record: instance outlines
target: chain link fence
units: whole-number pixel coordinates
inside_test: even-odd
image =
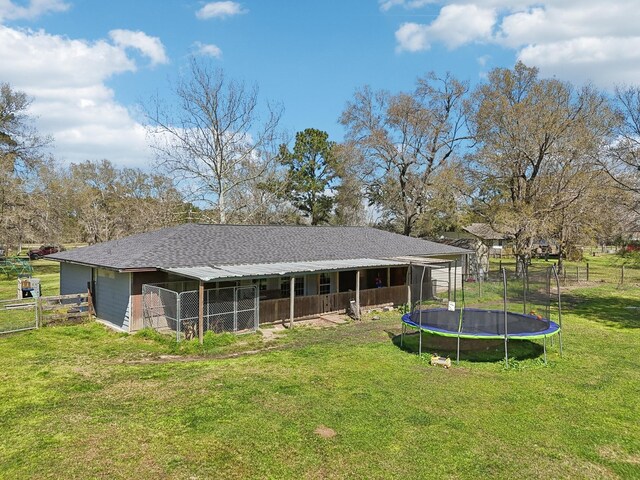
[[[0,334],[9,333],[38,328],[39,321],[38,317],[37,298],[26,298],[22,299],[0,300]]]
[[[145,284],[142,289],[143,301],[144,326],[153,328],[159,331],[175,333],[177,340],[185,339],[189,340],[198,336],[199,290],[176,291],[162,286]],[[259,317],[259,296],[257,286],[239,286],[205,290],[203,305],[203,330],[217,333],[228,332],[238,333],[255,331],[258,327]]]
[[[173,332],[177,332],[178,320],[178,292],[155,285],[144,284],[142,288],[143,311],[144,327],[151,328],[164,333]]]

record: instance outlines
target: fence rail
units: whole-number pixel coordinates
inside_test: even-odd
[[[70,322],[71,321],[83,321],[91,317],[94,313],[91,296],[87,293],[41,297],[33,297],[21,299],[0,300],[0,334],[9,333],[33,329],[45,325]]]
[[[606,283],[621,285],[631,285],[640,284],[640,269],[623,265],[614,267],[591,266],[588,262],[584,265],[570,266],[565,267],[560,275],[560,279],[563,285],[580,284],[589,282]]]
[[[558,275],[562,285],[564,286],[588,283],[600,283],[620,285],[640,285],[640,268],[628,265],[604,265],[597,263],[585,262],[577,265],[572,263],[565,263],[562,270]],[[491,279],[498,278],[502,262],[492,265],[486,276]],[[508,268],[514,268],[509,264]]]
[[[88,293],[72,294],[44,297],[40,297],[37,299],[39,314],[42,325],[57,323],[64,323],[74,321],[83,321],[89,318],[94,314],[91,295]]]

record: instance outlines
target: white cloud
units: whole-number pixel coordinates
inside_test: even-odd
[[[607,2],[596,0],[533,1],[529,0],[466,0],[450,1],[436,0],[440,7],[437,17],[429,23],[405,23],[400,25],[396,32],[397,51],[415,52],[428,49],[436,42],[454,48],[476,42],[489,42],[514,51],[515,57],[530,65],[539,67],[543,75],[555,75],[563,79],[579,82],[590,80],[601,86],[610,87],[614,82],[637,83],[640,60],[638,46],[640,15],[637,0],[614,0]],[[410,8],[411,0],[382,0],[380,9],[387,10],[395,6]]]
[[[397,49],[400,51],[406,51],[413,52],[430,49],[428,30],[428,26],[410,22],[408,22],[401,25],[395,33],[396,40],[398,45]]]
[[[217,45],[213,44],[204,44],[200,42],[195,42],[194,45],[196,49],[196,54],[204,56],[208,56],[216,58],[222,58],[222,51]]]
[[[163,45],[159,38],[146,35],[145,32],[117,29],[109,32],[109,35],[117,46],[125,48],[129,47],[137,49],[144,55],[150,58],[153,65],[160,64],[165,64],[169,62]]]
[[[204,5],[201,9],[196,12],[196,17],[200,19],[221,18],[242,14],[247,12],[238,2],[230,1],[219,1],[215,2],[211,2]]]
[[[476,59],[478,63],[481,67],[485,67],[491,58],[490,55],[481,55]]]
[[[451,49],[473,41],[486,40],[491,39],[492,29],[495,22],[496,13],[493,9],[478,7],[474,5],[454,5],[443,6],[438,17],[430,24],[404,23],[396,32],[396,37],[398,44],[398,50],[417,51],[429,49],[432,42],[441,42]]]
[[[0,76],[25,88],[31,88],[37,86],[58,87],[79,87],[99,83],[113,74],[137,70],[133,60],[128,58],[124,50],[103,40],[91,43],[83,40],[75,40],[60,36],[48,34],[42,31],[19,30],[0,25],[0,61]]]
[[[436,3],[436,0],[379,0],[380,9],[385,12],[397,6],[403,7],[406,9],[416,9],[424,6],[429,4]]]
[[[152,159],[144,128],[127,109],[116,101],[114,92],[104,84],[113,75],[138,70],[135,61],[127,55],[126,50],[135,40],[111,43],[106,40],[92,42],[48,34],[42,31],[20,30],[0,25],[0,78],[10,83],[14,89],[25,92],[33,98],[31,112],[37,119],[37,126],[41,134],[51,134],[54,138],[54,155],[64,162],[76,162],[106,158],[119,165],[144,166]],[[163,48],[159,50],[151,44],[134,45],[155,62],[162,60]],[[143,34],[136,39],[153,38]]]
[[[591,81],[603,87],[610,87],[617,84],[637,84],[640,77],[640,36],[625,38],[623,43],[619,38],[611,37],[600,38],[594,37],[585,37],[539,45],[529,45],[520,50],[517,58],[528,65],[535,65],[546,75],[551,75],[558,78],[579,83]]]
[[[403,5],[405,2],[405,0],[379,0],[380,8],[383,11],[387,11],[396,6]]]
[[[70,5],[62,0],[31,0],[26,7],[17,4],[11,0],[0,0],[0,20],[33,19],[50,12],[59,12],[68,10]]]

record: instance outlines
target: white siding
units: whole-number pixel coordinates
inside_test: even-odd
[[[87,292],[87,286],[88,282],[91,282],[91,267],[65,263],[60,263],[60,295],[82,293]]]
[[[448,266],[443,266],[440,268],[433,268],[431,271],[431,278],[436,281],[437,289],[440,292],[448,290],[449,281],[451,284],[451,290],[453,293],[454,287],[461,291],[464,268],[464,259],[460,257],[456,258],[458,259],[457,268],[454,268],[454,263],[451,264],[450,275]],[[455,259],[456,257],[443,257],[449,259]]]
[[[103,269],[98,269],[97,273],[95,290],[96,302],[96,315],[101,319],[109,322],[127,331],[129,330],[131,306],[130,297],[131,273],[119,273],[111,270]]]

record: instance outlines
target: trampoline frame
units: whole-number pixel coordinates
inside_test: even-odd
[[[555,281],[557,291],[558,323],[554,322],[549,319],[544,320],[549,323],[548,329],[532,332],[519,332],[509,333],[509,317],[516,317],[540,320],[535,316],[510,312],[507,307],[507,283],[506,268],[501,269],[503,285],[503,310],[465,309],[464,304],[464,280],[462,284],[462,294],[463,304],[462,308],[453,310],[459,312],[458,331],[444,329],[422,324],[423,313],[419,314],[419,323],[413,321],[414,310],[402,316],[401,348],[404,344],[404,338],[408,328],[416,329],[419,333],[419,355],[422,355],[422,332],[448,337],[457,338],[456,363],[459,363],[460,351],[460,339],[466,339],[495,340],[504,338],[505,362],[507,369],[509,364],[508,347],[508,340],[528,340],[543,339],[544,364],[547,365],[547,337],[551,338],[558,334],[559,352],[561,358],[563,353],[562,332],[562,307],[559,277],[555,265],[548,269],[548,275],[552,275]],[[504,315],[504,334],[479,333],[466,333],[462,332],[463,320],[463,315],[465,311],[500,313]],[[421,310],[425,312],[440,312],[449,310],[444,308]],[[524,280],[525,290],[525,303],[526,301],[526,288],[529,284],[526,271]],[[421,284],[424,280],[424,276],[427,265],[425,264],[422,271]],[[422,289],[420,289],[420,298],[419,303],[423,304]],[[455,264],[457,268],[457,260]]]

